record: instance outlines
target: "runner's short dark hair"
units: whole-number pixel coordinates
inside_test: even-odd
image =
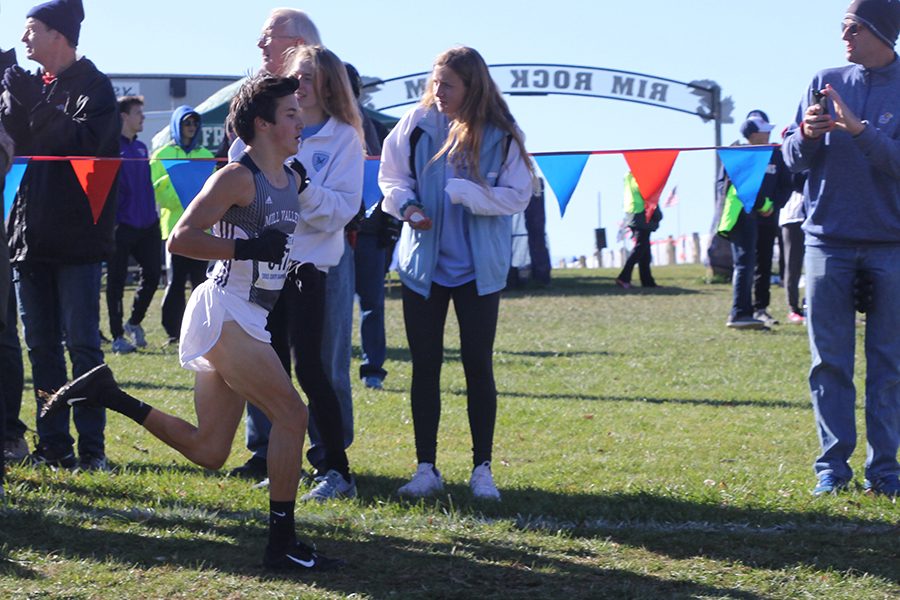
[[[277,104],[278,99],[291,95],[299,88],[299,81],[293,77],[282,77],[265,74],[252,77],[243,84],[231,102],[229,118],[237,135],[247,144],[252,143],[255,135],[254,120],[258,117],[269,123],[274,123]]]

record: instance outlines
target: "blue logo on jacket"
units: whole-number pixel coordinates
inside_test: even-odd
[[[312,161],[313,167],[317,172],[319,171],[328,164],[330,158],[330,154],[323,152],[314,152],[312,157]]]

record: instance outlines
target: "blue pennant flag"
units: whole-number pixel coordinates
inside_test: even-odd
[[[534,157],[548,184],[556,195],[560,210],[561,216],[564,216],[567,205],[578,182],[588,159],[590,154],[560,154],[556,155],[540,155]]]
[[[752,211],[774,149],[772,146],[748,146],[744,147],[724,148],[717,151],[720,159],[735,188],[737,195],[748,214]]]
[[[182,205],[185,209],[201,189],[214,170],[215,162],[203,160],[169,159],[160,160],[165,168]]]
[[[365,162],[362,196],[366,211],[373,207],[382,197],[382,193],[378,185],[378,174],[380,166],[380,160],[374,159],[367,159]]]
[[[13,164],[6,176],[3,198],[4,204],[4,219],[8,220],[12,205],[28,164],[28,158],[14,158]]]

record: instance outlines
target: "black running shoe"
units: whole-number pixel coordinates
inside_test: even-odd
[[[104,389],[116,388],[117,384],[110,369],[107,364],[101,364],[72,381],[66,384],[51,396],[45,400],[40,411],[41,419],[60,410],[65,406],[103,406],[100,398]]]
[[[268,477],[267,468],[267,462],[266,458],[255,456],[251,456],[244,465],[232,469],[229,473],[230,476],[243,478],[255,481],[262,481]]]
[[[71,447],[67,449],[39,442],[34,451],[30,456],[31,463],[36,466],[46,466],[55,469],[74,469],[77,465],[77,460]]]
[[[276,551],[267,546],[262,564],[265,568],[273,570],[290,570],[302,572],[317,572],[333,570],[345,566],[345,562],[340,559],[328,558],[318,553],[309,546],[299,541],[295,541],[286,548]]]

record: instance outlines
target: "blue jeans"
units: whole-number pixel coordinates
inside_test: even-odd
[[[733,302],[730,316],[732,320],[739,318],[748,318],[753,316],[752,293],[756,261],[757,231],[756,219],[754,214],[748,214],[742,211],[731,233],[731,245],[733,261]]]
[[[39,390],[51,393],[65,384],[68,379],[63,343],[67,349],[72,363],[73,377],[77,377],[103,362],[99,330],[101,263],[66,265],[40,263],[21,263],[15,267],[18,274],[17,291],[24,336],[32,366],[32,375],[36,397]],[[105,410],[94,407],[75,407],[74,422],[79,435],[78,446],[79,455],[103,456],[104,450]],[[67,408],[47,418],[37,418],[37,430],[40,442],[61,450],[71,449],[74,441],[69,432],[69,409]]]
[[[855,410],[856,392],[853,382],[856,331],[853,283],[856,272],[865,269],[874,279],[873,304],[866,317],[865,334],[866,373],[865,382],[865,409],[867,444],[865,475],[869,479],[900,475],[897,455],[900,444],[900,314],[895,303],[900,296],[900,245],[847,247],[807,246],[805,260],[808,307],[807,320],[812,362],[808,378],[821,452],[813,465],[818,475],[829,473],[849,481],[853,474],[849,461],[856,444]]]
[[[355,291],[359,299],[360,313],[360,334],[362,358],[359,370],[360,378],[374,376],[384,380],[387,374],[383,367],[386,357],[386,341],[384,319],[384,307],[385,293],[384,282],[386,255],[386,248],[379,246],[379,236],[359,233],[355,250]]]
[[[354,288],[354,249],[347,243],[345,235],[345,249],[338,265],[330,268],[326,279],[325,308],[321,354],[325,372],[338,399],[341,409],[344,444],[346,450],[353,442],[353,412],[350,373]],[[310,445],[307,456],[312,464],[316,464],[325,454],[321,436],[314,419],[310,419],[308,431],[310,440]]]

